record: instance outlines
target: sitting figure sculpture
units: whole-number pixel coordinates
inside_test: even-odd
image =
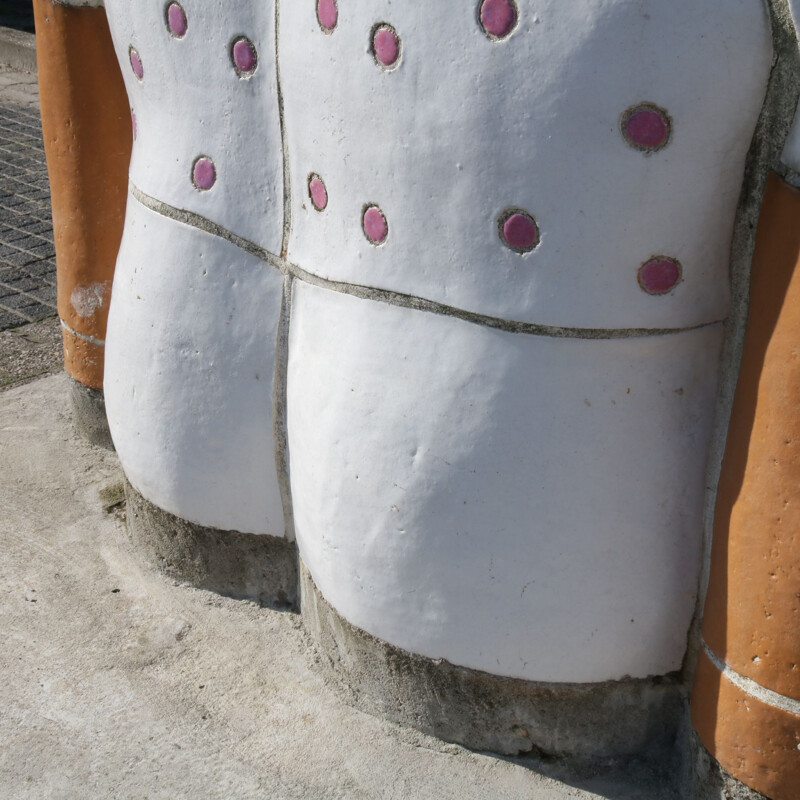
[[[103,387],[110,432],[127,478],[130,532],[171,573],[230,594],[299,607],[344,690],[365,708],[469,746],[507,753],[535,750],[578,758],[620,756],[673,745],[693,680],[692,718],[707,768],[777,800],[797,798],[800,784],[799,545],[795,540],[800,462],[794,435],[797,428],[800,214],[800,128],[791,128],[800,85],[794,11],[784,0],[443,0],[421,4],[370,0],[264,0],[221,4],[197,0],[107,0],[97,3],[36,0],[42,106],[52,183],[67,360],[84,396]]]

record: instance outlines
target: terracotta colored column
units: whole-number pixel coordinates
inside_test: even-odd
[[[114,267],[122,233],[126,202],[127,174],[132,142],[129,106],[103,8],[55,4],[50,0],[34,0],[38,68],[44,139],[50,180],[58,278],[58,308],[63,330],[65,364],[68,374],[83,387],[101,392],[103,383],[104,340]],[[84,403],[83,413],[90,411],[91,404]],[[102,404],[94,403],[103,415]]]
[[[703,628],[703,643],[692,700],[692,719],[702,742],[723,768],[741,782],[775,800],[798,800],[800,793],[800,487],[800,193],[773,174],[769,182],[759,226],[753,264],[748,327],[717,500],[710,583]]]

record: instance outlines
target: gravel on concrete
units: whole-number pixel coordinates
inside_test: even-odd
[[[63,370],[63,350],[60,324],[58,318],[52,317],[41,321],[15,328],[0,331],[0,392],[42,376]]]

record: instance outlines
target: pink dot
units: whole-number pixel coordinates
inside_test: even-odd
[[[640,267],[638,271],[638,281],[641,288],[649,294],[654,295],[664,294],[670,291],[682,280],[682,268],[679,261],[665,256],[654,256]]]
[[[192,175],[194,185],[200,190],[210,190],[215,183],[216,179],[216,170],[213,161],[207,157],[200,157],[194,163]]]
[[[480,9],[480,21],[486,33],[492,38],[501,39],[509,35],[516,23],[518,17],[516,3],[512,0],[483,0]]]
[[[167,12],[167,21],[170,32],[177,38],[181,38],[186,34],[188,26],[186,14],[180,4],[174,2],[169,5]]]
[[[321,178],[317,175],[312,173],[309,177],[308,186],[310,198],[315,209],[321,211],[326,208],[328,201],[328,196],[326,187]]]
[[[671,133],[671,121],[666,111],[652,104],[647,103],[638,105],[627,109],[622,116],[621,125],[624,138],[632,146],[645,152],[653,152],[661,149],[667,144]]]
[[[232,56],[234,65],[238,74],[245,76],[249,76],[255,71],[258,59],[255,47],[251,41],[245,37],[241,37],[234,42],[232,50]]]
[[[377,245],[381,244],[386,240],[388,233],[388,224],[386,219],[379,207],[372,205],[366,208],[363,215],[363,230],[368,240],[373,244]]]
[[[317,15],[318,21],[322,29],[326,32],[331,32],[336,26],[338,19],[338,10],[336,0],[318,0],[317,5]]]
[[[373,36],[372,46],[373,52],[378,63],[389,68],[396,63],[398,59],[400,50],[400,40],[395,30],[390,25],[382,24],[375,29]]]
[[[137,51],[133,47],[129,47],[129,58],[132,69],[136,77],[141,81],[143,78],[143,64]]]
[[[136,115],[133,109],[131,109],[131,120],[132,132],[133,140],[136,140],[138,134],[137,121]]]
[[[501,240],[512,250],[523,253],[533,250],[539,244],[539,229],[533,217],[526,212],[519,210],[510,210],[503,213],[499,219]]]

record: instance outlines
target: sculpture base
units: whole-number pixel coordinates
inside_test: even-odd
[[[114,450],[114,445],[110,433],[106,414],[103,390],[91,388],[70,377],[70,390],[74,424],[78,435],[87,440],[92,444],[110,450]]]
[[[407,652],[358,629],[341,617],[320,594],[306,566],[300,563],[301,605],[303,621],[321,652],[323,669],[347,702],[371,714],[414,727],[430,735],[474,749],[512,755],[526,754],[583,761],[638,757],[666,767],[679,758],[687,708],[686,690],[677,676],[588,684],[552,684],[500,677]]]
[[[746,785],[734,777],[723,768],[703,745],[696,733],[692,730],[691,737],[691,754],[693,791],[691,797],[695,800],[770,800],[766,796]]]
[[[156,506],[142,496],[129,482],[125,481],[126,513],[129,536],[148,561],[168,576],[229,597],[254,601],[264,606],[283,609],[296,608],[298,597],[297,553],[295,544],[283,538],[215,529],[186,521]]]

